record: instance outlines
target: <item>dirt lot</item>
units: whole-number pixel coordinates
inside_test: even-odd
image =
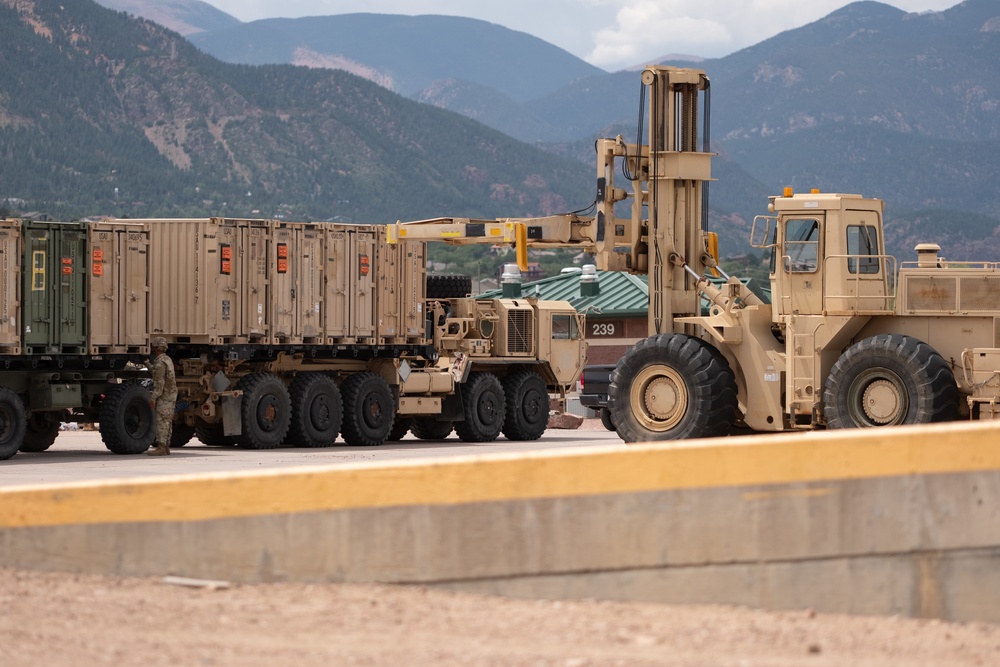
[[[666,665],[727,667],[790,666],[988,666],[1000,664],[1000,626],[893,618],[854,617],[797,612],[773,613],[717,606],[685,607],[599,602],[557,602],[514,600],[450,593],[422,588],[340,585],[273,584],[210,589],[175,586],[158,579],[127,579],[0,569],[0,666],[11,667],[114,665],[224,665],[259,666],[397,665],[442,667],[452,665],[581,667]]]

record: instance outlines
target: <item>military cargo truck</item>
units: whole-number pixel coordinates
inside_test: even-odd
[[[196,434],[206,444],[266,448],[287,444],[308,447],[330,446],[341,436],[348,445],[377,445],[411,431],[419,438],[438,439],[455,432],[466,441],[539,438],[547,426],[550,400],[564,400],[583,367],[586,351],[581,318],[569,304],[528,298],[478,299],[470,297],[471,279],[427,275],[425,242],[387,243],[385,226],[208,218],[59,223],[8,220],[0,222],[0,254],[4,262],[0,327],[0,460],[19,451],[42,451],[53,444],[61,422],[97,422],[107,447],[117,454],[143,453],[155,435],[144,370],[152,336],[167,338],[175,364],[179,391],[172,445],[181,446]]]

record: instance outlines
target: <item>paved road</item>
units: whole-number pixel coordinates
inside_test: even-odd
[[[98,433],[87,431],[63,431],[49,450],[39,453],[19,453],[7,461],[0,461],[0,487],[171,475],[285,468],[314,465],[334,465],[353,462],[418,460],[447,456],[545,450],[597,445],[623,445],[617,435],[603,429],[598,420],[587,420],[579,430],[549,429],[538,442],[510,442],[502,437],[493,443],[464,443],[454,435],[443,441],[420,441],[408,435],[404,440],[375,447],[349,447],[341,445],[323,449],[281,448],[276,450],[254,451],[230,447],[208,447],[195,440],[182,448],[173,449],[170,457],[120,456],[112,454],[105,448]]]

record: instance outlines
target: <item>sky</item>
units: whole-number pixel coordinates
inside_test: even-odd
[[[363,4],[352,0],[206,0],[210,4],[244,22],[263,18],[316,16],[360,12],[413,15],[437,14],[475,18],[534,35],[608,71],[639,65],[668,54],[720,57],[764,40],[785,30],[796,28],[819,19],[847,4],[849,0],[366,0]],[[886,3],[908,12],[940,11],[959,4],[959,0],[882,0]]]

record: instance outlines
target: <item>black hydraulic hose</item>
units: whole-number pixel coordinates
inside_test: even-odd
[[[637,136],[635,144],[638,152],[636,156],[638,166],[641,155],[642,136],[644,129],[645,110],[646,88],[645,84],[640,83],[639,107],[637,129]],[[622,173],[626,180],[633,182],[637,180],[638,176],[629,170],[628,161],[628,157],[627,150],[622,166]]]

